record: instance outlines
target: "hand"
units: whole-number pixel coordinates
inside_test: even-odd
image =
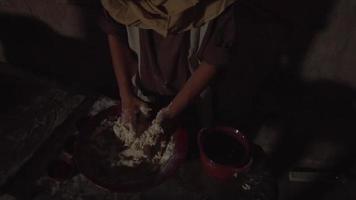
[[[144,154],[150,159],[152,159],[157,152],[163,153],[170,138],[170,133],[172,132],[171,127],[173,127],[170,119],[170,107],[168,106],[158,111],[156,115],[151,124],[148,128],[149,129],[149,134],[155,133],[154,134],[155,136],[153,140],[153,146],[152,144],[144,146],[143,151],[144,149]],[[153,162],[157,162],[157,159],[156,161]]]
[[[175,128],[177,124],[177,121],[175,116],[172,111],[171,106],[171,104],[166,107],[161,109],[157,114],[155,120],[154,118],[154,122],[155,122],[161,125],[162,128],[164,129],[165,133],[172,133],[172,132]]]
[[[154,119],[157,123],[162,124],[162,122],[164,122],[166,120],[171,118],[172,116],[171,117],[171,112],[170,105],[169,105],[166,107],[161,109],[157,114],[155,119]]]
[[[130,124],[134,127],[137,127],[138,120],[141,114],[145,117],[149,117],[151,110],[148,105],[139,99],[135,97],[130,97],[123,100],[122,99],[121,106],[122,112],[121,116],[124,123]]]

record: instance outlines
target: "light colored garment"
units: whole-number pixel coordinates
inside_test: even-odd
[[[189,54],[187,60],[192,60],[191,58],[198,52],[208,27],[209,23],[207,23],[203,25],[203,26],[191,29],[190,32],[190,43]],[[128,41],[130,49],[134,51],[138,57],[138,74],[136,75],[140,76],[140,60],[141,62],[140,39],[139,28],[134,26],[127,26],[126,28],[128,37]],[[189,62],[189,66],[191,73],[198,67],[197,64],[200,64],[201,60],[197,62]]]
[[[118,22],[125,25],[138,27],[144,29],[151,29],[163,36],[167,36],[170,33],[177,33],[199,27],[220,15],[226,8],[237,0],[160,0],[101,0],[103,6],[108,12],[111,17]]]

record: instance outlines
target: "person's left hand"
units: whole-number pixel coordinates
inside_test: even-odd
[[[164,130],[164,132],[170,134],[175,129],[177,124],[177,120],[176,117],[174,117],[172,113],[171,107],[169,104],[168,106],[161,109],[157,114],[154,120],[157,123],[161,125],[161,126]]]
[[[157,123],[162,124],[162,122],[166,121],[166,120],[171,118],[170,111],[170,107],[168,106],[166,107],[161,109],[157,114],[155,119],[154,119]]]
[[[159,125],[159,127],[163,129],[163,132],[160,131],[159,133],[160,134],[155,137],[154,145],[148,145],[143,148],[144,152],[145,155],[149,158],[153,158],[153,157],[157,152],[161,152],[165,150],[166,146],[167,145],[174,130],[175,126],[175,120],[171,117],[170,108],[171,107],[167,106],[159,110],[156,115],[152,122],[150,127],[148,129],[152,128],[152,127],[157,130],[157,125]]]

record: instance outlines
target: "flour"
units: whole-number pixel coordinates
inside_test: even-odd
[[[109,98],[105,97],[101,97],[94,103],[89,113],[89,116],[94,116],[104,110],[110,107],[117,105],[117,102]]]
[[[170,159],[173,154],[175,145],[174,144],[173,137],[171,137],[169,142],[166,148],[166,149],[161,157],[157,156],[159,157],[155,158],[159,160],[159,164],[162,165],[166,164],[169,159]]]
[[[115,122],[113,126],[113,130],[116,136],[123,142],[126,147],[128,147],[135,141],[135,137],[136,133],[133,128],[131,124],[124,123],[122,119],[120,118],[118,118],[116,122]]]
[[[112,164],[115,166],[123,166],[134,167],[140,165],[141,163],[160,164],[164,164],[173,155],[174,145],[172,137],[167,145],[167,141],[161,141],[159,150],[157,151],[151,159],[145,154],[144,149],[147,148],[151,148],[156,145],[161,135],[164,134],[164,131],[160,124],[157,120],[153,120],[151,125],[140,137],[136,138],[135,136],[136,134],[132,127],[132,126],[126,124],[119,118],[116,122],[113,127],[115,134],[124,144],[128,148],[118,154],[119,160],[115,163]],[[163,148],[166,151],[162,151]]]

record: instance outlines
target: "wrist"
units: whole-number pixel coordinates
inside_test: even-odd
[[[127,100],[125,99],[131,100],[134,95],[133,94],[132,90],[132,86],[130,82],[125,78],[126,79],[122,79],[119,81],[118,79],[117,83],[120,95],[120,98],[123,100]]]
[[[166,107],[167,116],[170,120],[171,119],[175,118],[178,114],[178,112],[174,104],[172,103],[170,104]]]
[[[121,100],[123,103],[132,101],[134,97],[131,93],[127,92],[123,93],[125,92],[120,92],[120,96]]]

